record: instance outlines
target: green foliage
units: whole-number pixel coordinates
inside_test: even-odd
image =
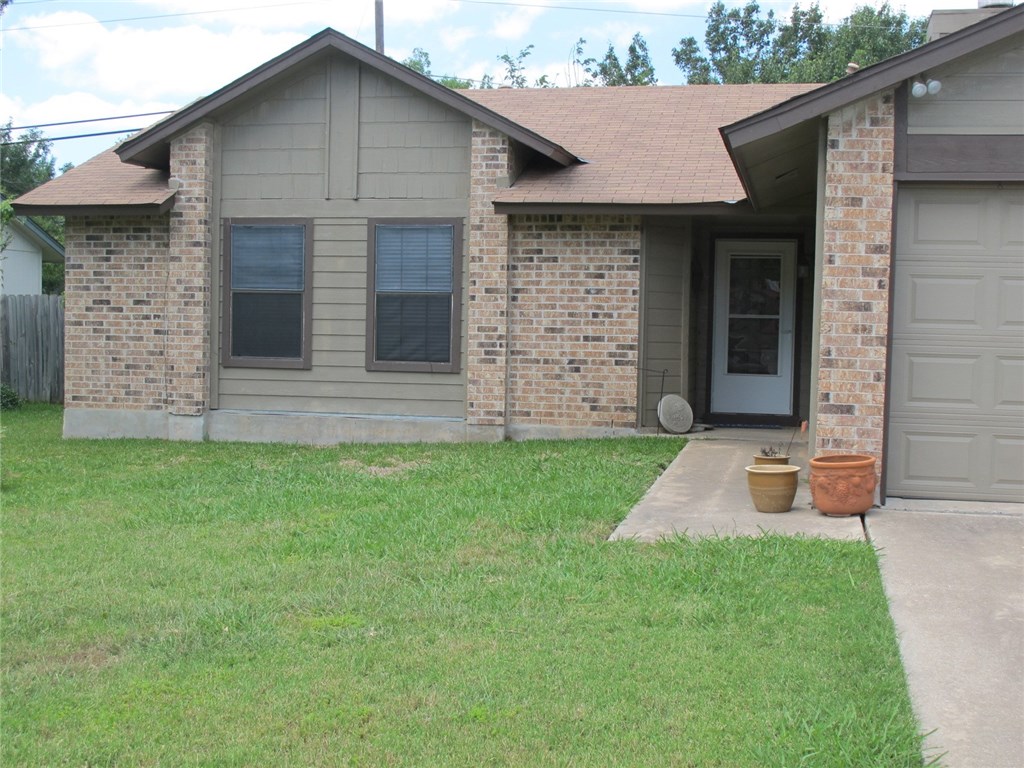
[[[430,57],[427,51],[418,47],[413,50],[412,55],[401,62],[405,66],[433,79],[440,84],[453,89],[467,89],[472,87],[472,81],[450,76],[440,76],[432,74]]]
[[[816,1],[806,11],[795,5],[788,22],[780,22],[770,10],[763,16],[756,0],[750,0],[745,7],[729,9],[719,0],[709,9],[704,41],[705,54],[694,37],[683,38],[673,52],[674,61],[691,84],[728,83],[828,82],[844,76],[848,63],[854,62],[864,67],[919,46],[925,41],[926,19],[910,19],[904,11],[896,12],[886,3],[877,8],[861,6],[834,28],[827,25]]]
[[[65,265],[62,263],[56,263],[44,262],[42,265],[42,293],[50,295],[60,295],[64,293],[65,281]]]
[[[657,81],[646,42],[640,33],[636,33],[628,48],[625,66],[621,64],[613,45],[610,43],[603,59],[599,61],[593,58],[588,58],[580,62],[585,72],[600,86],[637,86],[656,85]],[[574,49],[579,57],[582,52],[582,46],[586,41],[581,38]]]
[[[0,411],[8,411],[17,409],[22,406],[22,400],[16,391],[5,382],[0,385]]]
[[[873,549],[869,544],[766,536],[747,539],[672,540],[653,545],[607,541],[608,534],[684,444],[676,438],[448,445],[347,445],[324,448],[144,440],[61,440],[61,409],[30,404],[4,418],[1,695],[4,713],[0,765],[88,765],[655,766],[920,766],[920,746]]]
[[[508,53],[497,56],[498,61],[504,64],[506,69],[504,80],[505,83],[514,88],[523,88],[527,86],[527,80],[525,74],[525,61],[527,57],[531,55],[534,46],[531,44],[521,50],[517,55],[513,56]]]

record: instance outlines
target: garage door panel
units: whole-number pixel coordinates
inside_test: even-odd
[[[977,399],[982,383],[983,360],[976,354],[944,354],[906,354],[907,382],[906,402],[908,407],[923,406],[930,408],[938,406],[978,409]]]
[[[993,231],[998,233],[999,239],[998,247],[1004,249],[1019,253],[1021,248],[1024,248],[1024,194],[1020,194],[1002,202],[1001,209],[993,212],[997,218]]]
[[[912,251],[916,249],[952,255],[957,252],[984,251],[987,213],[983,200],[979,198],[969,201],[950,200],[947,195],[926,193],[918,196],[912,200],[912,221],[900,232],[903,236],[899,242],[901,251]]]
[[[1024,481],[1020,478],[1021,468],[1024,464],[1024,438],[1007,435],[996,435],[993,440],[992,461],[992,485],[994,489],[1010,492],[1024,492]]]
[[[995,361],[994,369],[995,395],[994,410],[1002,412],[1016,412],[1017,417],[1024,418],[1024,357],[999,356]]]
[[[997,330],[1019,333],[1024,329],[1024,278],[1002,277],[999,283],[997,295]]]
[[[981,315],[984,309],[983,296],[984,278],[980,275],[961,276],[931,275],[910,275],[909,325],[968,329],[981,328],[984,321]]]
[[[1024,188],[904,186],[899,189],[894,275],[886,491],[893,496],[1024,502],[1024,222]]]

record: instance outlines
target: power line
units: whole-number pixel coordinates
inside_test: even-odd
[[[139,128],[126,129],[75,135],[38,139],[23,139],[4,142],[0,142],[0,146],[20,145],[38,142],[44,142],[48,143],[56,141],[87,138],[120,134],[129,134],[142,130]]]
[[[649,16],[657,16],[679,18],[687,18],[706,19],[706,14],[693,14],[606,8],[599,8],[576,6],[552,5],[536,3],[516,2],[509,0],[449,0],[453,2],[458,2],[470,4],[519,7],[604,13]]]
[[[325,0],[299,0],[298,2],[270,4],[188,12],[119,18],[102,20],[92,19],[88,21],[70,22],[55,24],[6,28],[3,32],[15,32],[70,27],[98,24],[103,24],[126,21],[136,21],[204,15],[231,12],[273,8],[278,9],[284,6],[289,6],[325,3]]]
[[[174,110],[167,110],[163,111],[131,114],[97,118],[76,120],[33,125],[13,126],[9,129],[10,131],[35,129],[60,126],[80,124],[132,118],[153,116],[171,114]]]

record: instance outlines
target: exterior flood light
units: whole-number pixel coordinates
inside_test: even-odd
[[[911,88],[911,95],[915,98],[921,98],[927,95],[935,96],[942,90],[942,84],[938,79],[926,78],[922,75],[915,78],[912,83]]]

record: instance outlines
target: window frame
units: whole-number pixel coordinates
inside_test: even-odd
[[[222,271],[223,293],[221,361],[224,367],[264,368],[269,369],[312,369],[313,245],[313,218],[260,218],[240,217],[223,219],[223,262]],[[232,229],[236,226],[295,226],[303,228],[303,271],[301,353],[299,358],[236,356],[232,354],[233,294],[231,275],[232,241]],[[293,293],[293,291],[282,291],[279,293]]]
[[[367,220],[367,266],[366,371],[394,371],[440,373],[459,373],[461,369],[461,343],[463,272],[463,218],[430,217],[426,218],[371,218]],[[377,299],[376,280],[376,234],[378,226],[452,227],[452,282],[449,344],[450,356],[449,362],[409,361],[384,361],[376,359],[376,303]]]

